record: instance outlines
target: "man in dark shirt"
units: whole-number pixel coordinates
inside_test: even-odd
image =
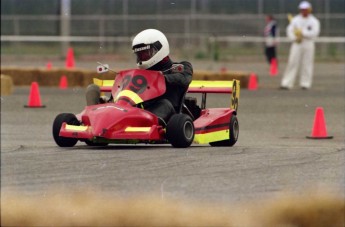
[[[272,59],[277,59],[276,49],[277,45],[278,31],[277,24],[272,15],[266,15],[266,25],[264,29],[265,45],[265,52],[266,58],[269,64],[273,63],[272,62]]]

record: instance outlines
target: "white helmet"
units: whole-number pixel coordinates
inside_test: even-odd
[[[132,42],[132,48],[137,57],[137,66],[141,69],[147,69],[153,66],[162,60],[169,55],[170,50],[169,49],[169,45],[168,41],[166,37],[163,33],[158,30],[154,29],[146,29],[135,36]]]

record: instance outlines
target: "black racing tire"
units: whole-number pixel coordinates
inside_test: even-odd
[[[195,132],[194,124],[193,121],[190,116],[189,116],[185,114],[174,114],[170,119],[168,122],[166,129],[166,137],[173,147],[180,148],[185,148],[190,146],[193,141]]]
[[[71,138],[63,137],[59,136],[59,134],[61,127],[64,121],[65,123],[72,125],[80,125],[80,123],[74,114],[70,113],[62,113],[58,115],[57,115],[54,121],[53,126],[53,131],[52,129],[54,139],[57,145],[61,147],[73,147],[78,141],[79,140],[75,138]]]
[[[237,142],[239,134],[239,125],[237,117],[233,114],[231,117],[230,122],[229,128],[230,128],[229,134],[229,138],[228,140],[224,140],[215,142],[211,142],[210,145],[213,146],[232,146]]]
[[[96,143],[89,140],[85,140],[84,142],[89,146],[106,146],[109,144],[107,143]]]

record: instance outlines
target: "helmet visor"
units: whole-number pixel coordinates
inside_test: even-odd
[[[162,46],[162,44],[158,41],[155,42],[151,44],[140,44],[133,46],[133,52],[136,54],[137,58],[137,63],[138,63],[150,60],[155,54],[161,50]]]
[[[133,51],[136,55],[138,64],[140,62],[147,61],[153,57],[158,51],[154,45],[138,45],[133,48]]]

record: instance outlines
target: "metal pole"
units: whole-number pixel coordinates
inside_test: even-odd
[[[264,19],[262,19],[263,17],[263,0],[258,0],[258,17],[262,20]],[[258,34],[261,34],[262,30],[261,32],[262,29],[259,25],[258,28]]]
[[[195,33],[195,29],[193,29],[196,23],[195,22],[196,6],[196,0],[191,0],[189,23],[189,29],[188,27],[189,37],[189,48],[193,48],[194,46],[194,48],[196,47],[195,43],[194,43],[193,47],[192,47],[192,42],[196,42],[194,41],[196,41],[193,37],[193,41],[191,39],[191,37],[190,36]],[[201,42],[199,42],[199,46],[201,46]],[[200,37],[199,39],[201,39]],[[194,52],[193,54],[195,54]],[[190,51],[189,52],[190,54]]]
[[[71,4],[70,0],[61,0],[60,3],[61,8],[60,9],[60,36],[70,36],[70,20],[71,8]],[[68,41],[66,41],[61,43],[61,56],[65,56],[65,55],[70,44]]]
[[[124,36],[128,36],[129,35],[128,26],[128,0],[123,0],[123,34]]]
[[[330,12],[329,1],[327,0],[325,0],[325,6],[324,4],[325,9],[324,14],[325,12],[325,33],[323,33],[327,36],[331,35],[329,34],[330,20]],[[328,56],[328,51],[330,47],[330,45],[328,44],[324,44],[324,48],[322,48],[323,50],[323,55],[327,56],[328,58],[327,54]]]
[[[258,0],[258,13],[261,17],[263,13],[263,0]]]
[[[330,18],[330,13],[329,0],[325,0],[325,32],[326,36],[329,36],[329,28],[330,22],[329,24]]]

